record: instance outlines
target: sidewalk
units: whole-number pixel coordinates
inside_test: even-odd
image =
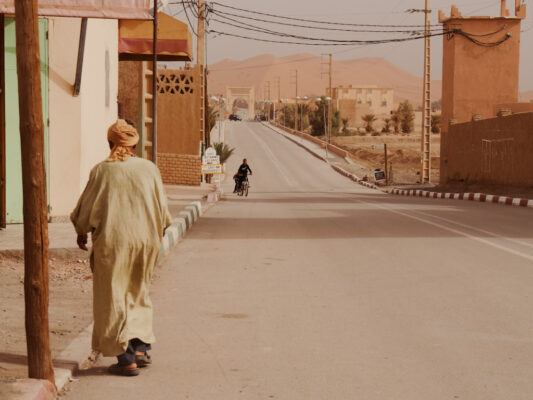
[[[77,248],[76,235],[71,223],[49,223],[50,254],[50,302],[49,311],[52,353],[56,378],[56,385],[60,388],[70,379],[71,371],[77,368],[90,355],[90,341],[92,317],[92,278],[87,259],[87,253]],[[0,347],[0,399],[39,398],[36,393],[44,393],[45,388],[40,381],[27,379],[23,281],[24,268],[23,253],[23,225],[10,225],[4,230],[0,230],[0,306]],[[207,197],[214,189],[213,184],[203,184],[199,187],[179,186],[165,186],[169,202],[169,210],[176,221],[163,240],[169,247],[176,243],[193,224],[207,207]]]

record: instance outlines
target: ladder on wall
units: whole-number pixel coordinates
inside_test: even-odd
[[[421,160],[420,183],[426,183],[430,181],[431,167],[431,70],[430,27],[430,0],[426,0],[425,9],[425,34],[426,36],[424,40],[424,60],[423,105],[422,135],[421,148]]]
[[[206,94],[205,69],[203,65],[199,65],[200,71],[200,81],[201,85],[200,86],[201,90],[200,99],[200,126],[201,132],[202,142],[204,142],[204,146],[207,146],[207,143],[205,143],[206,137],[206,97],[205,99]]]
[[[142,65],[142,119],[143,126],[142,127],[144,133],[141,137],[142,158],[150,160],[152,159],[152,139],[153,131],[152,108],[153,97],[152,88],[152,83],[154,76],[152,69],[149,68],[149,63],[143,60]]]

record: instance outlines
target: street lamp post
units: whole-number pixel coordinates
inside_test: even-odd
[[[324,100],[328,102],[324,104],[323,110],[324,120],[323,118],[324,126],[325,145],[326,159],[328,158],[328,150],[329,140],[327,128],[326,115],[326,105],[330,106],[329,105],[329,100],[330,102],[331,98],[326,96]],[[321,98],[317,98],[317,102],[321,103],[322,99]]]
[[[308,97],[306,96],[303,97],[304,102],[300,111],[301,119],[301,123],[300,128],[303,133],[304,129],[304,125],[303,112],[303,106],[305,105],[305,101],[309,100],[308,99]]]

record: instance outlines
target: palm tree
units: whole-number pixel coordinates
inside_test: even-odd
[[[365,128],[366,132],[372,132],[373,130],[372,124],[377,120],[377,119],[374,114],[367,114],[362,116],[362,119],[365,123]]]
[[[393,125],[394,129],[394,133],[398,134],[400,131],[401,120],[400,116],[397,111],[393,111],[391,117],[391,121]]]
[[[384,133],[388,133],[390,132],[390,128],[391,120],[390,118],[384,118],[383,121],[385,125],[383,126],[382,131]]]
[[[219,117],[218,114],[219,112],[217,108],[219,108],[214,106],[209,106],[209,112],[208,116],[209,118],[208,120],[209,124],[208,128],[210,133],[211,131],[216,124],[217,118]]]
[[[342,126],[342,132],[345,134],[349,133],[348,132],[348,127],[349,119],[347,118],[341,118]]]
[[[219,142],[211,144],[216,151],[217,155],[219,155],[221,164],[225,163],[228,158],[232,155],[235,149],[236,148],[230,148],[227,144]]]

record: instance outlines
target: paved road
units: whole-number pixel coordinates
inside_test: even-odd
[[[533,387],[533,210],[488,204],[391,196],[358,186],[273,131],[257,123],[228,123],[226,140],[238,148],[229,165],[232,172],[243,157],[247,157],[254,172],[250,196],[242,199],[231,194],[209,211],[170,256],[153,287],[157,342],[152,353],[156,363],[138,378],[115,378],[101,374],[113,360],[107,358],[71,385],[67,398],[78,399],[329,399],[434,399],[532,399]]]

